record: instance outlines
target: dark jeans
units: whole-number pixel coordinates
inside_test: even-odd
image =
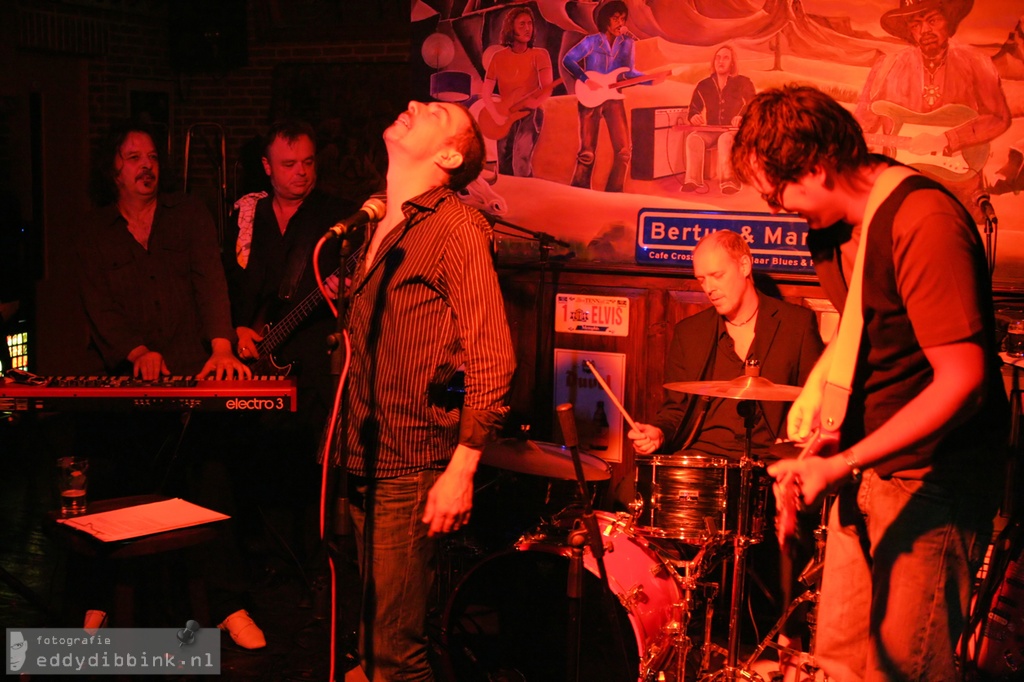
[[[431,681],[433,677],[428,658],[428,639],[426,633],[426,616],[435,570],[435,540],[427,536],[428,526],[421,521],[428,493],[441,473],[440,469],[424,471],[390,479],[371,480],[349,475],[351,509],[363,586],[363,600],[359,631],[360,657],[367,676],[374,681]]]
[[[594,108],[589,108],[578,103],[580,142],[575,169],[571,184],[576,187],[591,188],[591,176],[595,160],[601,120],[605,120],[611,141],[614,154],[612,167],[604,190],[608,192],[621,192],[631,156],[631,146],[629,138],[629,131],[624,102],[620,100],[609,100]]]

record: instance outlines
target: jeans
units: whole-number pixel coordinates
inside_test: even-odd
[[[512,175],[519,177],[533,177],[532,159],[534,151],[543,123],[543,110],[538,108],[532,111],[526,116],[511,125],[508,135],[497,141],[498,163],[499,174]]]
[[[973,576],[984,551],[993,506],[931,482],[894,478],[886,480],[867,470],[859,487],[850,485],[841,490],[830,515],[818,618],[817,655],[824,670],[834,679],[846,682],[892,680],[960,680],[955,663],[957,643],[965,628]]]
[[[688,134],[685,143],[685,168],[684,183],[700,186],[705,184],[704,170],[705,154],[709,145],[715,145],[718,151],[717,162],[717,172],[720,184],[726,185],[733,184],[738,184],[734,175],[730,158],[735,135],[733,131],[717,132],[696,130]]]
[[[625,176],[631,156],[631,146],[629,138],[629,129],[623,100],[609,100],[592,109],[578,104],[580,144],[571,185],[589,189],[591,184],[591,176],[596,158],[596,151],[602,117],[606,122],[614,154],[613,163],[605,188],[605,192],[619,192],[623,190]]]
[[[425,470],[397,478],[372,480],[349,475],[351,509],[363,586],[363,598],[359,632],[359,652],[367,677],[374,681],[431,681],[433,677],[428,658],[429,645],[426,630],[428,602],[434,577],[435,540],[427,536],[428,526],[421,521],[428,493],[442,471]]]

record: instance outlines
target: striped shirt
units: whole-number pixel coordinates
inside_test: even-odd
[[[352,360],[345,390],[345,434],[342,442],[349,472],[372,478],[391,478],[446,465],[458,443],[479,449],[494,438],[508,407],[507,397],[514,367],[514,353],[500,289],[490,256],[490,227],[479,213],[461,203],[449,189],[439,186],[403,204],[404,221],[384,238],[369,269],[361,262],[352,283],[348,326],[352,347]],[[465,371],[465,395],[463,409],[445,407],[446,386],[460,367]]]

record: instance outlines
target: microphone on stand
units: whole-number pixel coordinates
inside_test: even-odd
[[[983,232],[985,240],[985,245],[986,261],[988,266],[990,277],[993,273],[995,268],[996,250],[996,232],[998,228],[998,218],[992,205],[990,195],[986,192],[979,190],[972,195],[972,202],[980,211],[984,217],[985,221]]]
[[[375,197],[370,197],[356,213],[332,226],[325,235],[326,239],[335,236],[342,236],[350,230],[356,227],[364,225],[369,222],[380,220],[385,215],[386,209],[386,203],[380,199]]]
[[[982,213],[987,222],[994,226],[998,224],[998,218],[992,205],[990,195],[986,192],[976,192],[972,197],[974,203]]]

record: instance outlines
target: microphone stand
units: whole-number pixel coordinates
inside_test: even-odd
[[[583,507],[582,517],[583,529],[570,534],[570,563],[567,585],[567,596],[569,605],[566,678],[568,682],[578,682],[580,678],[580,660],[582,635],[581,624],[584,567],[583,563],[584,545],[588,545],[596,562],[602,587],[602,601],[607,609],[607,622],[611,624],[623,660],[624,672],[629,666],[612,600],[612,594],[604,561],[604,547],[599,527],[590,500],[578,447],[578,436],[572,403],[562,403],[556,409],[565,444],[571,454],[577,485],[577,491]]]
[[[998,219],[993,210],[991,213],[986,212],[985,217],[985,225],[984,230],[986,257],[989,270],[990,279],[994,273],[995,265],[995,236],[998,225]]]
[[[335,304],[337,312],[336,331],[328,337],[327,344],[331,359],[330,370],[333,380],[332,384],[335,394],[339,391],[342,371],[346,358],[345,336],[348,301],[346,294],[347,265],[353,250],[352,235],[357,228],[349,226],[340,236],[338,283],[335,298]],[[323,455],[323,485],[327,499],[336,499],[334,520],[341,519],[339,535],[349,535],[352,531],[349,519],[347,489],[347,470],[345,461],[341,461],[332,478],[329,459],[334,433],[326,433],[323,440],[327,445]],[[326,522],[331,517],[329,505],[325,502],[325,513],[328,519],[320,519],[324,529],[321,538],[321,549],[330,564],[330,603],[331,635],[330,652],[332,667],[337,659],[338,638],[336,631],[337,615],[334,611],[336,580],[329,538],[332,525]],[[335,430],[342,433],[335,446],[344,449],[343,427]],[[344,404],[338,403],[339,413],[344,411]]]
[[[553,356],[554,334],[553,326],[544,322],[553,318],[553,310],[547,299],[547,289],[548,271],[552,269],[551,251],[556,246],[571,250],[571,244],[545,232],[532,230],[507,221],[490,213],[484,213],[485,217],[493,225],[504,225],[538,242],[539,258],[539,276],[536,299],[536,337],[534,357],[535,361],[534,384],[535,390],[545,383],[544,379],[553,373]],[[548,434],[552,432],[550,420],[550,404],[538,406],[535,416],[536,422],[534,434]],[[557,277],[552,277],[552,291],[557,289]],[[546,335],[542,335],[542,329],[551,329]]]
[[[990,280],[994,273],[995,265],[998,218],[992,205],[990,196],[987,191],[987,183],[984,183],[982,189],[972,195],[972,203],[980,211],[984,218],[984,226],[983,230],[985,245],[986,262],[989,270]]]
[[[341,241],[339,256],[338,284],[335,296],[335,305],[337,312],[336,331],[328,337],[327,342],[331,359],[330,367],[331,375],[334,379],[333,388],[337,390],[337,386],[345,360],[345,337],[348,300],[345,291],[346,270],[353,248],[351,236],[355,229],[350,227],[340,235]],[[343,461],[333,482],[338,493],[336,513],[340,514],[343,520],[343,535],[349,532],[346,469]],[[328,441],[334,434],[327,434]]]
[[[512,223],[490,213],[484,213],[489,222],[509,227],[525,235],[529,236],[540,243],[542,251],[546,249],[550,251],[552,245],[568,249],[571,249],[571,245],[567,242],[560,240],[549,234],[541,231],[535,231]]]

